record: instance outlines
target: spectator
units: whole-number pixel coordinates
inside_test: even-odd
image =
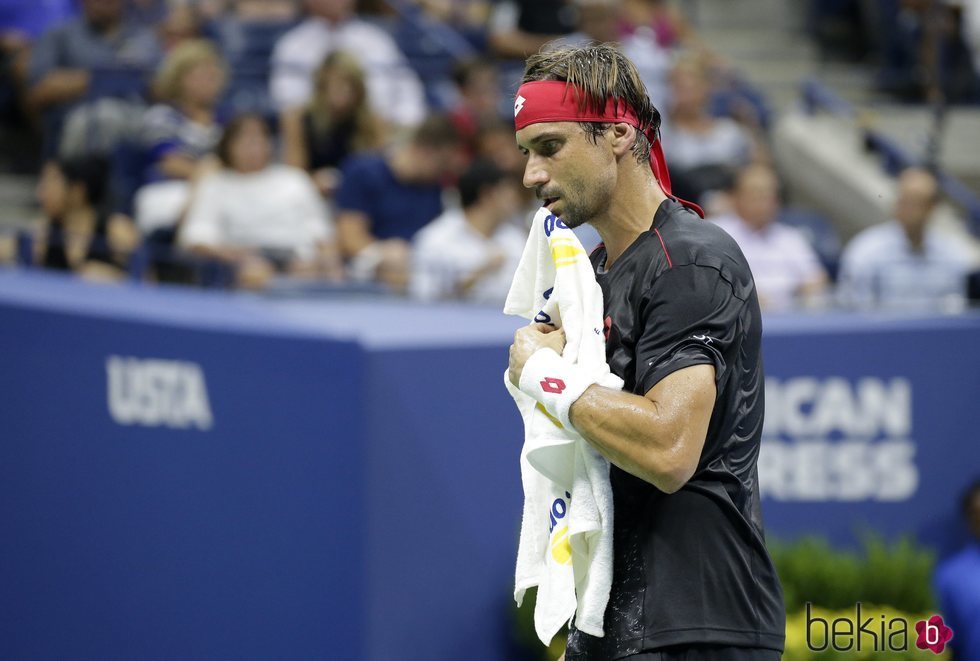
[[[310,172],[321,193],[332,197],[339,182],[339,165],[352,154],[380,149],[383,139],[383,126],[368,105],[364,72],[354,57],[342,51],[336,51],[327,56],[314,75],[314,92],[309,104],[305,108],[284,111],[280,123],[283,141],[283,161],[288,164]]]
[[[354,12],[354,0],[305,0],[310,17],[288,32],[277,42],[273,53],[270,93],[274,103],[280,111],[305,105],[312,95],[313,72],[327,54],[337,50],[347,51],[356,56],[366,72],[369,103],[376,113],[394,125],[411,126],[421,122],[426,112],[423,86],[390,35],[381,29],[357,18]]]
[[[172,5],[156,24],[157,34],[164,52],[171,52],[181,44],[189,40],[201,38],[202,34],[202,27],[201,20],[195,5],[181,3]]]
[[[471,152],[475,153],[477,136],[481,124],[501,119],[500,105],[503,95],[495,61],[487,57],[476,57],[459,62],[454,70],[453,77],[459,96],[458,103],[450,110],[450,115],[460,133],[466,141]]]
[[[222,58],[209,41],[192,40],[183,43],[167,56],[157,72],[154,82],[154,91],[159,102],[144,113],[140,136],[147,160],[144,180],[148,183],[137,192],[135,203],[137,223],[145,234],[174,225],[184,210],[189,196],[189,183],[198,173],[198,169],[213,167],[205,158],[215,147],[222,134],[222,128],[217,116],[218,103],[224,89],[227,76]]]
[[[842,303],[850,306],[916,309],[934,309],[941,306],[956,309],[965,304],[966,278],[971,266],[971,256],[964,246],[931,228],[930,221],[939,197],[938,183],[933,175],[923,169],[909,168],[899,176],[893,220],[867,229],[855,236],[846,247],[842,256],[839,278],[839,292]]]
[[[665,120],[664,134],[669,137],[663,144],[676,194],[682,197],[701,202],[707,192],[726,188],[736,170],[754,159],[753,137],[733,119],[712,117],[709,108],[712,89],[706,69],[700,57],[687,57],[677,62],[670,75],[670,110]]]
[[[460,137],[450,119],[443,115],[432,115],[417,129],[409,140],[396,146],[387,153],[356,156],[348,160],[342,168],[342,181],[336,197],[338,212],[338,236],[341,253],[350,263],[350,277],[359,280],[376,279],[401,292],[407,285],[410,253],[409,242],[415,233],[443,211],[443,184],[465,166],[465,155]]]
[[[60,137],[62,124],[69,109],[90,94],[93,81],[99,68],[128,67],[151,68],[160,58],[160,44],[152,31],[124,22],[124,0],[82,0],[82,16],[52,29],[45,33],[34,47],[28,69],[28,87],[27,100],[30,107],[42,116],[44,128],[44,155],[49,156],[55,153]]]
[[[489,42],[492,52],[503,58],[522,59],[538,51],[548,42],[574,32],[577,20],[576,9],[573,0],[504,0],[495,6],[489,22]]]
[[[647,28],[652,32],[657,43],[662,48],[668,50],[680,48],[691,49],[704,49],[703,43],[691,25],[683,11],[675,3],[668,0],[624,0],[624,12],[630,29]]]
[[[333,228],[325,206],[309,178],[303,171],[291,166],[271,164],[273,146],[269,128],[260,115],[244,114],[230,122],[216,150],[223,168],[202,177],[196,189],[184,221],[178,232],[179,243],[199,255],[230,263],[238,268],[240,285],[259,288],[277,271],[299,276],[339,279],[341,272],[333,238]]]
[[[91,279],[114,280],[123,277],[129,256],[138,243],[138,238],[129,220],[120,216],[108,216],[105,211],[107,198],[108,166],[103,159],[94,156],[60,161],[50,160],[42,169],[36,192],[44,217],[35,241],[35,262],[46,268],[75,272]]]
[[[605,43],[617,42],[619,37],[619,31],[623,9],[621,0],[576,0],[576,31],[570,35],[561,39],[562,43],[578,45],[583,45],[590,42]]]
[[[622,13],[623,19],[620,25],[620,40],[623,51],[636,64],[641,77],[655,106],[665,109],[670,107],[670,94],[669,77],[673,62],[674,51],[684,42],[691,38],[692,33],[684,16],[671,5],[653,0],[624,0]]]
[[[237,18],[247,21],[276,23],[295,20],[298,15],[298,8],[299,2],[295,0],[234,0],[232,10]]]
[[[955,659],[980,659],[980,478],[967,489],[962,501],[962,512],[969,528],[971,539],[967,546],[957,554],[939,564],[935,577],[936,592],[938,596],[943,617],[946,623],[954,632],[954,637],[949,644],[953,651]]]
[[[417,233],[413,241],[413,258],[410,291],[416,297],[427,300],[458,298],[476,302],[503,305],[527,240],[527,232],[511,222],[519,210],[521,201],[518,181],[489,161],[475,161],[463,175],[458,184],[461,208],[450,208]]]
[[[591,42],[603,43],[618,42],[622,51],[636,63],[641,77],[652,101],[660,107],[665,107],[668,96],[666,83],[671,65],[671,52],[658,43],[656,33],[647,26],[631,27],[626,19],[625,6],[622,0],[577,0],[578,10],[578,28],[576,32],[559,40],[562,44],[584,45]]]
[[[770,311],[787,310],[801,303],[813,303],[826,290],[828,279],[813,249],[799,230],[776,222],[779,211],[779,182],[774,172],[765,165],[751,165],[737,174],[732,196],[734,213],[713,220],[733,237],[743,252],[752,272],[761,306]]]

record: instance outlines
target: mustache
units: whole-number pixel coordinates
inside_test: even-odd
[[[535,191],[536,198],[539,200],[543,200],[551,198],[557,198],[561,197],[560,192],[551,190],[537,189]]]

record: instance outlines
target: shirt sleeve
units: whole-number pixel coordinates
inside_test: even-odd
[[[365,214],[368,218],[373,220],[372,207],[372,193],[370,183],[371,176],[361,160],[353,159],[345,162],[341,167],[341,183],[336,193],[335,202],[338,211],[353,211]]]
[[[709,364],[715,366],[716,382],[720,382],[729,367],[725,357],[739,333],[741,308],[749,302],[736,298],[731,285],[716,268],[691,264],[673,267],[659,276],[644,297],[637,320],[640,327],[636,348],[635,381],[642,395],[672,372],[698,364]]]
[[[839,301],[842,305],[849,307],[870,307],[875,301],[874,270],[873,263],[862,254],[861,236],[859,234],[843,252],[839,269],[837,293]]]
[[[409,287],[411,295],[416,298],[429,301],[447,297],[451,292],[451,275],[449,267],[444,257],[445,252],[431,236],[423,232],[421,236],[417,235],[413,242],[411,275]]]
[[[203,246],[219,247],[223,245],[223,240],[221,224],[221,195],[220,186],[215,174],[206,177],[200,182],[191,202],[184,222],[179,231],[179,243],[184,246],[204,245]]]
[[[324,241],[332,239],[334,235],[333,223],[326,205],[307,173],[298,169],[288,171],[296,179],[298,192],[297,201],[309,236],[316,241]]]
[[[806,283],[827,275],[815,251],[801,231],[794,231],[792,235],[790,251],[795,256],[794,261],[798,274],[801,283]]]
[[[143,116],[141,131],[145,149],[148,157],[153,162],[157,162],[170,153],[180,150],[182,143],[180,136],[180,120],[175,112],[164,106],[154,106],[147,110]]]

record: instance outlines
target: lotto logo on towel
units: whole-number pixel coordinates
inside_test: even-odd
[[[571,496],[566,490],[564,499],[560,497],[554,500],[549,513],[549,520],[550,546],[552,558],[559,564],[570,564],[572,555],[568,533],[568,525],[557,527],[560,522],[566,517]]]
[[[542,389],[547,392],[554,394],[561,394],[567,387],[564,381],[560,379],[552,377],[548,377],[540,382]]]
[[[208,430],[214,425],[203,371],[199,365],[191,362],[115,356],[109,356],[106,362],[108,407],[112,420],[121,425],[140,425],[150,427],[162,426],[180,429],[195,427],[201,430]]]

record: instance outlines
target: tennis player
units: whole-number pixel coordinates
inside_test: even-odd
[[[554,406],[567,406],[572,425],[612,463],[610,477],[614,498],[614,571],[602,638],[589,636],[571,627],[564,659],[568,661],[779,660],[784,643],[785,616],[781,587],[765,545],[757,478],[757,460],[763,423],[764,382],[760,352],[761,318],[755,286],[748,266],[736,243],[722,230],[699,217],[700,209],[673,198],[659,139],[660,115],[649,99],[634,65],[614,48],[604,45],[546,51],[529,58],[514,107],[518,147],[528,156],[523,183],[570,227],[591,223],[604,241],[590,257],[604,296],[607,359],[612,371],[626,382],[623,391],[591,385],[575,388],[584,378],[558,357],[564,345],[563,333],[538,323],[518,330],[510,350],[510,378],[527,393]],[[548,377],[563,381],[569,401],[541,390]]]

